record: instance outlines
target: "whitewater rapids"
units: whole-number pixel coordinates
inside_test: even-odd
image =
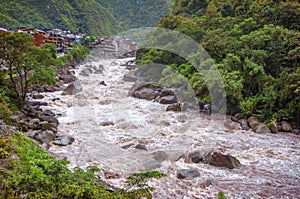
[[[52,93],[44,93],[45,99],[49,104],[46,108],[62,116],[57,117],[60,123],[58,130],[58,135],[72,135],[76,141],[71,145],[63,147],[54,145],[50,147],[49,152],[67,159],[70,163],[71,168],[77,166],[84,168],[93,165],[120,175],[117,179],[107,179],[102,175],[103,179],[110,184],[120,187],[124,186],[125,178],[134,172],[144,169],[145,163],[152,159],[151,153],[158,151],[165,151],[168,155],[168,160],[163,162],[159,170],[169,176],[158,180],[152,180],[148,183],[154,187],[153,198],[163,199],[168,198],[217,198],[217,193],[222,190],[228,198],[298,198],[300,193],[300,137],[289,133],[269,134],[257,134],[251,131],[242,131],[237,123],[232,122],[228,119],[224,130],[208,128],[209,116],[195,112],[165,112],[166,106],[155,102],[129,97],[128,92],[134,82],[123,82],[123,76],[128,70],[120,63],[125,63],[128,59],[103,59],[98,61],[93,61],[82,64],[75,71],[76,75],[80,81],[83,88],[82,92],[75,95],[62,96],[60,91]],[[205,151],[212,148],[217,149],[235,156],[242,164],[241,168],[235,169],[220,168],[204,164],[186,163],[183,158],[177,161],[175,160],[183,153],[195,150]],[[200,174],[199,178],[181,180],[176,178],[176,170],[185,168],[197,168]],[[82,76],[78,73],[89,64],[97,68],[100,64],[104,66],[104,74],[92,74],[88,76]],[[149,150],[138,150],[133,147],[139,143],[145,145]],[[130,144],[135,144],[126,150],[121,147]],[[103,80],[107,86],[98,83]],[[52,101],[53,98],[60,98],[60,100]]]

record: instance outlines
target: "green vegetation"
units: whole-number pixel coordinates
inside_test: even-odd
[[[13,110],[17,110],[14,103],[12,101],[9,96],[11,96],[12,91],[7,87],[1,84],[0,85],[0,119],[2,119],[5,123],[9,124],[11,123],[11,119],[10,118],[12,114]]]
[[[219,192],[218,195],[218,199],[227,199],[227,198],[224,194],[223,192]]]
[[[1,62],[0,71],[5,74],[8,74],[9,78],[11,84],[9,86],[14,93],[11,99],[15,99],[15,103],[22,107],[25,101],[26,95],[31,85],[38,83],[38,84],[42,85],[44,84],[51,85],[55,84],[54,77],[54,71],[51,65],[55,64],[55,60],[52,56],[48,45],[41,48],[36,47],[33,41],[33,37],[29,35],[21,33],[0,33],[0,58]]]
[[[60,0],[28,0],[24,1],[14,0],[2,0],[0,4],[0,27],[12,28],[21,27],[32,27],[40,29],[48,29],[59,28],[65,30],[70,30],[70,31],[86,33],[97,36],[100,35],[110,35],[116,33],[119,29],[116,21],[109,11],[105,9],[98,3],[94,0],[78,0],[74,1]]]
[[[51,156],[30,139],[18,133],[13,136],[5,135],[0,135],[0,198],[129,198],[152,198],[151,191],[154,189],[147,184],[147,180],[151,178],[160,178],[166,175],[153,171],[148,171],[134,174],[127,179],[127,185],[126,189],[115,188],[113,191],[108,189],[97,173],[101,172],[97,167],[91,166],[84,169],[76,167],[71,171],[68,167],[68,162],[63,160],[57,160]],[[16,104],[20,109],[25,104],[26,94],[31,86],[44,84],[51,85],[55,84],[54,78],[56,66],[74,65],[77,64],[87,57],[90,51],[86,48],[80,45],[73,45],[73,49],[67,52],[65,56],[57,58],[56,50],[55,46],[48,44],[39,47],[35,47],[32,36],[22,33],[0,33],[1,66],[0,93],[0,119],[3,119],[5,123],[10,124],[12,112],[17,109]]]
[[[57,58],[56,47],[52,44],[46,44],[40,47],[35,47],[32,36],[22,33],[0,33],[0,58],[1,62],[0,73],[0,86],[1,84],[0,93],[1,98],[0,100],[1,104],[0,119],[4,119],[7,123],[12,110],[16,110],[16,105],[21,109],[25,103],[26,95],[31,87],[35,85],[47,85],[52,86],[56,83],[54,79],[56,74],[55,69],[60,66],[71,65],[73,66],[84,60],[89,54],[90,50],[82,46],[74,44],[72,50],[66,52],[67,55]]]
[[[95,0],[101,5],[110,11],[114,16],[120,23],[120,27],[124,30],[127,30],[132,28],[147,27],[154,27],[161,17],[162,17],[170,11],[170,5],[173,0],[149,0],[145,1],[127,0],[126,1],[122,0]]]
[[[74,66],[84,60],[89,55],[90,51],[89,49],[80,45],[76,44],[74,44],[72,50],[66,52],[66,53],[65,57],[64,57],[69,65]]]
[[[248,115],[255,115],[265,122],[274,119],[278,121],[287,120],[291,122],[296,126],[300,125],[300,56],[300,28],[297,20],[300,16],[300,4],[294,1],[272,1],[246,0],[238,1],[226,0],[222,1],[208,0],[176,0],[171,13],[159,20],[158,27],[165,28],[178,31],[191,37],[204,47],[212,59],[207,59],[195,67],[182,58],[161,50],[143,50],[138,53],[139,63],[146,64],[153,62],[167,65],[178,71],[182,75],[187,78],[194,90],[200,103],[210,102],[210,96],[203,76],[206,70],[205,66],[215,63],[224,81],[227,99],[227,109],[228,113],[242,112]],[[151,38],[153,43],[162,41],[162,35],[156,34]],[[173,80],[171,76],[163,79],[164,83],[168,81],[172,84]],[[190,58],[201,57],[201,53],[190,55]],[[199,73],[195,68],[200,67],[203,72]],[[166,45],[168,45],[169,40],[165,39]]]
[[[125,198],[142,198],[140,197],[152,198],[150,191],[154,190],[146,184],[147,180],[151,178],[160,178],[166,175],[155,171],[138,173],[128,177],[127,184],[128,188],[126,190],[117,188],[113,191],[108,190],[98,174],[101,170],[93,166],[89,166],[84,170],[76,166],[72,171],[68,169],[68,162],[64,160],[57,160],[51,156],[31,140],[21,134],[17,133],[12,138],[0,138],[0,144],[1,148],[0,153],[0,192],[3,198],[88,198]],[[12,158],[12,156],[17,156],[17,158]]]
[[[129,0],[125,1],[119,0],[78,0],[74,1],[62,0],[43,0],[45,1],[33,0],[22,1],[14,0],[3,0],[0,4],[0,27],[12,28],[21,27],[32,27],[40,29],[48,29],[59,28],[65,30],[70,30],[76,32],[80,32],[95,36],[104,35],[112,35],[122,30],[127,30],[132,28],[145,27],[154,27],[161,17],[170,12],[171,5],[174,0],[153,0],[143,1]]]

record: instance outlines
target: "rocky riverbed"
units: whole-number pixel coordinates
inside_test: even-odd
[[[123,76],[130,70],[124,66],[128,59],[102,59],[89,61],[81,65],[74,71],[78,81],[77,85],[71,89],[71,93],[62,95],[62,90],[49,93],[41,93],[46,97],[42,101],[48,102],[48,106],[40,107],[54,112],[59,122],[57,135],[69,135],[76,140],[68,146],[51,145],[49,152],[59,157],[64,157],[71,163],[70,167],[79,166],[84,168],[91,164],[104,169],[102,176],[105,181],[112,185],[124,187],[125,178],[134,172],[146,169],[156,169],[167,174],[168,177],[148,182],[156,189],[153,193],[154,198],[216,198],[217,193],[222,190],[228,198],[297,198],[300,190],[300,136],[288,133],[269,134],[258,134],[250,130],[242,130],[239,124],[232,121],[227,116],[224,129],[210,128],[210,116],[196,111],[184,111],[180,112],[166,111],[168,105],[128,96],[128,92],[135,82],[124,81]],[[218,165],[218,161],[224,162],[222,166]],[[217,163],[213,163],[214,156]]]

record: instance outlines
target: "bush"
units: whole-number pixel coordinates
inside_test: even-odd
[[[2,119],[5,123],[9,124],[11,123],[11,119],[10,118],[12,114],[12,110],[14,110],[16,108],[14,104],[11,101],[9,96],[11,93],[11,92],[8,88],[3,86],[3,87],[0,88],[0,119]]]
[[[87,48],[77,44],[74,44],[73,47],[73,49],[67,52],[66,53],[66,59],[69,64],[73,66],[74,66],[84,60],[89,54],[90,50]]]

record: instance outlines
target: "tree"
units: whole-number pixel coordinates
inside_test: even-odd
[[[68,62],[71,66],[74,66],[85,59],[88,55],[90,51],[89,50],[89,49],[82,46],[78,44],[74,44],[76,45],[73,45],[73,49],[67,52],[66,53],[66,58]]]
[[[11,87],[14,92],[16,101],[20,108],[24,105],[25,99],[29,88],[33,83],[46,84],[54,84],[54,71],[47,68],[52,64],[54,60],[49,50],[45,48],[39,48],[34,45],[33,38],[32,36],[22,33],[0,33],[0,49],[1,71],[8,74],[11,83]],[[38,79],[42,75],[36,75],[35,76],[36,72],[48,72],[48,78],[44,78],[42,82]],[[32,77],[37,78],[37,79],[33,80]]]

